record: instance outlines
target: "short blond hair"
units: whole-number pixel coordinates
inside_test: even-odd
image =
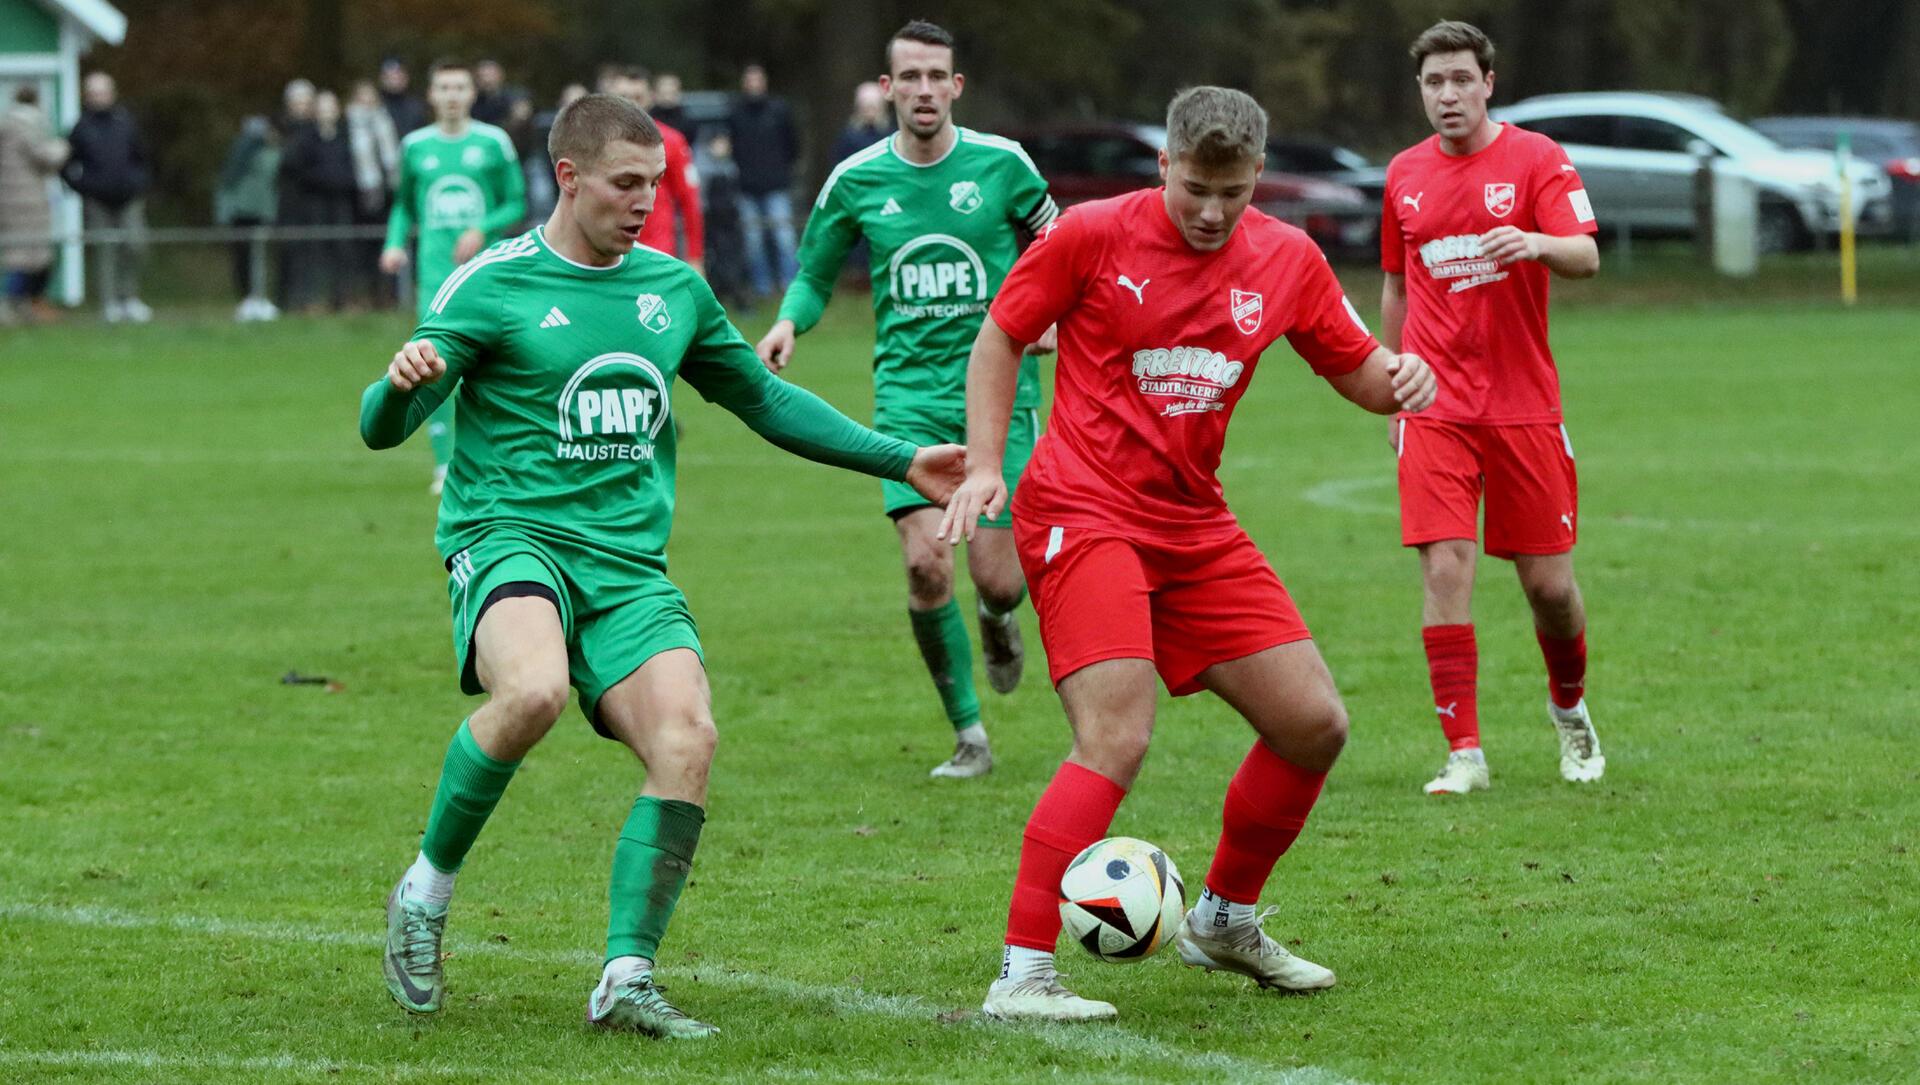
[[[1167,153],[1170,159],[1184,159],[1206,168],[1228,167],[1249,161],[1264,162],[1268,127],[1267,114],[1250,95],[1234,89],[1215,86],[1195,86],[1178,92],[1170,104],[1167,116]]]

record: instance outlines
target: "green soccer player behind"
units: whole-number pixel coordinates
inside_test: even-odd
[[[950,111],[965,82],[955,69],[953,37],[935,24],[916,20],[899,29],[886,45],[887,72],[879,79],[897,114],[899,132],[847,158],[831,173],[813,205],[800,250],[800,271],[786,292],[775,323],[755,348],[770,370],[781,372],[794,358],[795,338],[817,324],[848,252],[863,235],[869,243],[875,322],[875,429],[925,443],[965,441],[965,376],[969,352],[989,305],[1022,246],[1058,214],[1045,182],[1016,142],[955,126]],[[908,487],[883,482],[884,511],[894,522],[906,563],[910,625],[956,738],[954,755],[931,771],[934,777],[978,777],[992,770],[992,757],[973,680],[971,643],[955,593],[952,549],[935,537],[942,515]],[[1020,681],[1024,656],[1015,610],[1026,593],[1007,514],[981,521],[967,552],[988,679],[996,692],[1009,693]],[[1030,355],[1021,368],[1005,465],[1005,480],[1011,492],[1038,437],[1040,393],[1037,362]]]
[[[395,196],[379,266],[383,274],[397,274],[408,262],[406,245],[410,231],[418,226],[418,262],[415,284],[418,319],[424,320],[438,291],[456,269],[521,222],[526,214],[524,179],[512,140],[501,128],[470,118],[477,91],[472,70],[465,63],[443,59],[430,67],[429,97],[436,121],[403,137]],[[449,398],[427,425],[435,465],[429,493],[440,496],[453,451],[454,402]]]
[[[670,256],[634,245],[667,167],[661,134],[646,114],[626,99],[597,93],[566,106],[550,132],[559,204],[543,227],[485,250],[447,279],[415,333],[361,398],[360,435],[372,449],[396,447],[442,403],[457,396],[462,416],[435,537],[447,569],[455,655],[463,691],[489,698],[460,725],[447,751],[418,856],[388,897],[384,977],[393,997],[410,1012],[433,1013],[444,1000],[441,943],[456,873],[520,763],[564,711],[570,685],[594,730],[627,745],[646,767],[645,781],[614,846],[604,970],[588,1001],[587,1020],[600,1027],[692,1039],[715,1031],[669,1004],[654,981],[654,958],[689,872],[701,831],[716,734],[700,645],[685,599],[667,576],[666,547],[674,510],[676,376],[776,445],[807,458],[912,485],[929,502],[943,503],[963,477],[963,450],[957,445],[920,447],[867,430],[810,393],[770,376],[695,270]]]

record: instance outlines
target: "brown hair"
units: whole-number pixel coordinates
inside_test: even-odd
[[[625,97],[609,94],[593,93],[582,96],[561,109],[554,121],[548,140],[549,157],[556,162],[564,158],[573,161],[577,169],[586,170],[597,164],[607,145],[617,141],[627,141],[643,147],[662,146],[663,138],[657,126],[644,110]]]
[[[1171,102],[1167,116],[1166,150],[1170,159],[1184,159],[1206,168],[1222,168],[1249,161],[1264,162],[1268,124],[1267,114],[1250,95],[1234,89],[1214,86],[1196,86],[1180,91]]]
[[[897,41],[910,41],[945,48],[957,58],[955,40],[950,32],[934,23],[921,19],[914,19],[901,27],[889,38],[884,48],[884,54],[886,70],[891,73],[892,44]]]
[[[1428,56],[1463,51],[1472,51],[1483,76],[1492,70],[1495,50],[1491,41],[1480,29],[1466,22],[1449,20],[1437,23],[1420,34],[1412,43],[1409,53],[1414,61],[1417,73]]]
[[[428,78],[429,82],[440,73],[452,71],[466,72],[473,79],[473,65],[463,58],[442,57],[432,62],[428,69]]]

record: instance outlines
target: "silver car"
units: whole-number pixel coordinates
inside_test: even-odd
[[[1841,185],[1835,154],[1783,148],[1754,129],[1727,116],[1713,100],[1693,96],[1620,92],[1544,95],[1493,111],[1493,117],[1547,135],[1563,146],[1586,185],[1603,229],[1626,228],[1635,233],[1690,234],[1695,227],[1694,184],[1698,153],[1708,153],[1721,160],[1717,165],[1752,181],[1759,194],[1759,240],[1762,251],[1775,252],[1808,247],[1815,238],[1839,232]],[[1849,163],[1857,229],[1882,233],[1892,225],[1891,186],[1883,169],[1857,157]]]

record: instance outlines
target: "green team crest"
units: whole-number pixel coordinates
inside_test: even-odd
[[[656,333],[665,332],[671,325],[671,317],[662,297],[656,294],[641,294],[636,299],[638,320],[642,326]]]
[[[952,183],[950,187],[950,207],[963,214],[971,214],[984,205],[984,198],[977,183],[971,180]]]

